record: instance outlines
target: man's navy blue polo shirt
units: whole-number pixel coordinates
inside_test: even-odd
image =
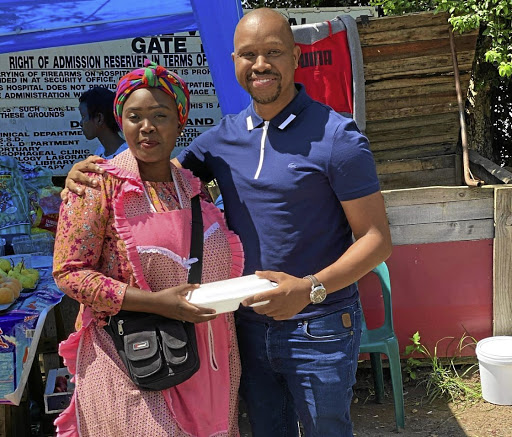
[[[218,125],[199,136],[177,157],[181,164],[206,182],[216,178],[223,197],[226,217],[229,227],[240,236],[245,252],[245,274],[252,274],[256,270],[280,271],[299,277],[316,273],[337,260],[352,243],[352,233],[340,203],[372,194],[380,189],[374,162],[366,137],[360,133],[354,121],[335,112],[329,107],[311,99],[306,93],[302,85],[296,84],[299,92],[288,106],[267,123],[255,112],[252,104],[240,113],[224,117]],[[296,319],[336,310],[353,302],[358,297],[357,286],[353,285],[329,295],[323,303],[306,307]],[[242,308],[238,311],[256,318],[265,318],[254,313],[251,309]]]

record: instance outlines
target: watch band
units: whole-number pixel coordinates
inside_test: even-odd
[[[305,275],[303,279],[307,279],[310,280],[313,286],[313,287],[317,287],[321,285],[321,284],[314,275],[307,275],[306,277]]]

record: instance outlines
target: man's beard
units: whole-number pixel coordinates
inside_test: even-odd
[[[250,87],[248,87],[248,91],[253,100],[259,104],[269,104],[274,102],[278,99],[280,95],[282,90],[281,84],[279,81],[275,94],[268,97],[259,97],[257,96],[252,92]],[[261,75],[266,75],[271,74],[277,77],[281,77],[280,76],[274,73],[268,73],[266,72]]]

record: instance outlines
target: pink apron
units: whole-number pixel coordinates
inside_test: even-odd
[[[230,385],[228,352],[230,347],[229,338],[226,334],[229,328],[225,317],[221,315],[211,322],[196,324],[197,341],[201,365],[199,370],[192,378],[173,388],[163,391],[164,396],[180,427],[194,436],[209,436],[228,429],[229,392],[226,388]],[[126,242],[129,260],[134,268],[134,274],[140,287],[154,292],[171,285],[170,278],[166,277],[168,270],[167,266],[170,259],[180,264],[183,278],[182,283],[186,283],[190,262],[189,257],[191,234],[191,220],[190,199],[181,192],[178,183],[175,183],[182,209],[165,212],[150,212],[131,217],[125,215],[126,205],[130,205],[130,196],[125,196],[122,202],[116,202],[114,208],[117,228],[122,239]],[[207,230],[212,224],[206,217],[204,225]],[[172,171],[174,180],[178,179],[176,171]],[[152,205],[146,192],[144,192],[149,205]]]

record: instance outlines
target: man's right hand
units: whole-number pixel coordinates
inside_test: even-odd
[[[80,184],[92,187],[97,186],[98,180],[87,176],[84,172],[91,172],[100,174],[105,171],[95,164],[106,160],[98,156],[94,155],[76,163],[75,163],[69,172],[65,182],[65,186],[60,195],[63,202],[67,202],[69,191],[76,193],[77,195],[81,195],[84,193],[84,189]]]

